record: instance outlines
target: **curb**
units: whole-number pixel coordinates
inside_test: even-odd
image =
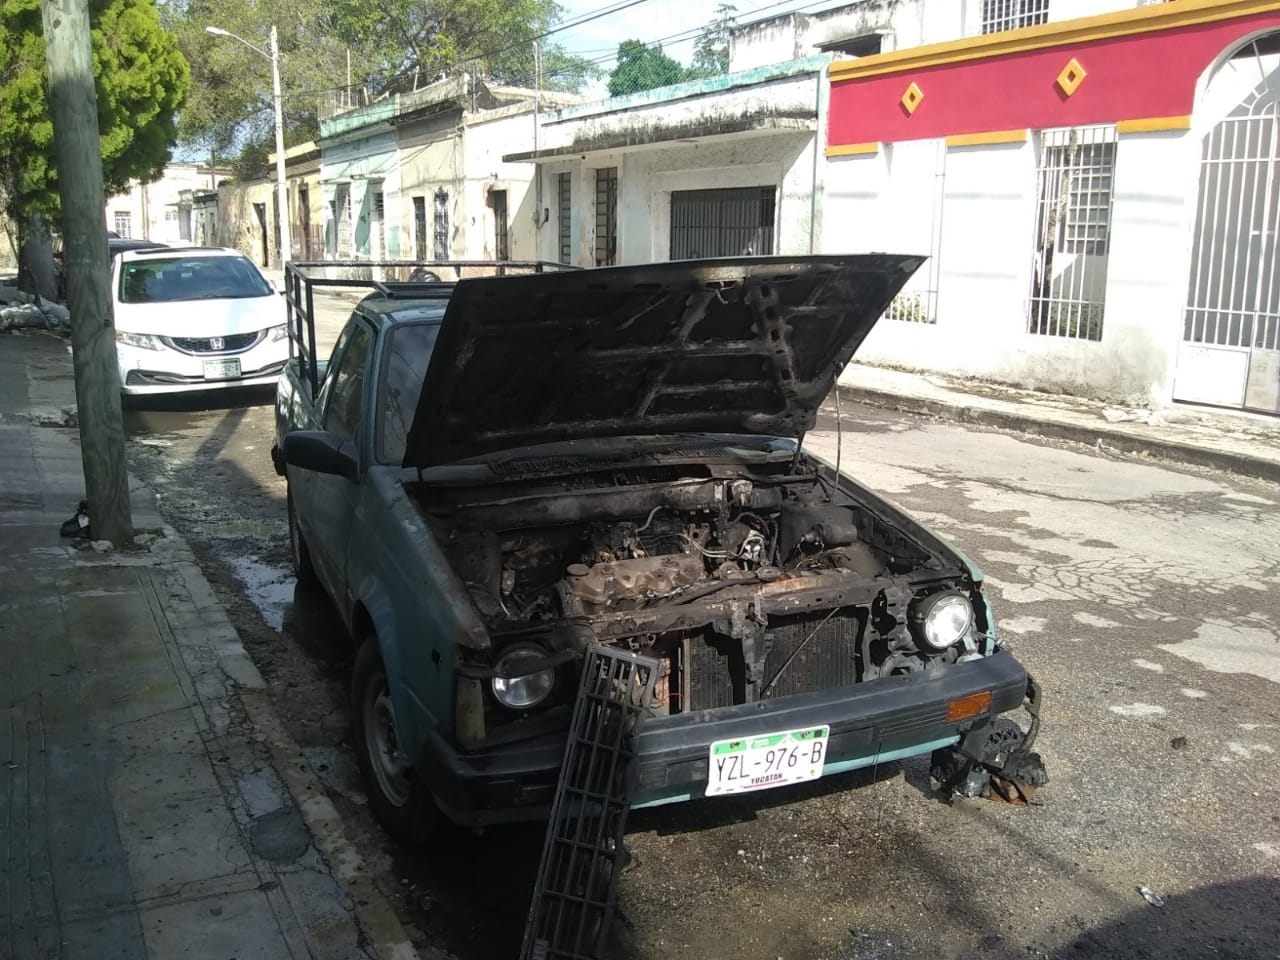
[[[1214,469],[1273,482],[1280,482],[1280,462],[1212,448],[1153,437],[1138,437],[1102,426],[1093,427],[1045,420],[1031,415],[939,401],[862,387],[839,385],[841,396],[854,402],[906,413],[926,415],[961,422],[997,427],[1048,438],[1082,443],[1092,447]]]

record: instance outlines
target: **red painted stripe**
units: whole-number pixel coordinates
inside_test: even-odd
[[[829,146],[870,142],[890,142],[1010,129],[1041,129],[1151,117],[1190,115],[1199,77],[1220,54],[1246,36],[1262,28],[1280,28],[1280,11],[1214,24],[1206,24],[933,67],[835,83],[831,89],[828,136]],[[1059,73],[1074,56],[1088,75],[1074,95],[1067,98],[1055,83]],[[925,95],[912,116],[903,109],[899,99],[913,80]]]

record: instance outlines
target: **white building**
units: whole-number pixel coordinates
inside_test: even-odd
[[[319,143],[325,257],[333,260],[442,259],[526,259],[533,256],[538,192],[530,189],[534,169],[532,164],[503,160],[504,153],[536,143],[535,103],[566,104],[581,99],[571,95],[506,88],[461,75],[322,120]]]
[[[132,181],[127,192],[111,198],[105,206],[107,228],[124,237],[174,243],[189,239],[190,214],[189,203],[190,191],[197,192],[216,189],[218,181],[231,175],[230,170],[197,163],[169,163],[158,181],[146,184]]]
[[[1277,118],[1280,0],[899,0],[862,0],[818,15],[790,14],[734,28],[729,76],[543,113],[538,148],[507,157],[538,162],[544,195],[554,198],[553,231],[542,230],[538,255],[583,265],[739,254],[890,251],[930,257],[858,353],[871,362],[991,379],[1086,395],[1164,403],[1177,399],[1280,412],[1280,122]]]

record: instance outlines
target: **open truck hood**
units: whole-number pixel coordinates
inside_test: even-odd
[[[837,376],[924,257],[874,254],[702,260],[463,280],[454,288],[434,347],[406,447],[405,466],[430,467],[518,446],[590,438],[681,433],[742,433],[794,438],[810,429]]]

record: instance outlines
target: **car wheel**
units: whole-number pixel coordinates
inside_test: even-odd
[[[287,510],[292,564],[299,586],[310,589],[317,586],[319,581],[314,568],[309,550],[299,526],[292,496],[291,489],[287,489]]]
[[[354,664],[351,692],[352,726],[356,757],[368,791],[370,806],[375,816],[390,836],[405,845],[420,845],[428,839],[437,823],[437,810],[427,790],[415,779],[401,750],[386,672],[375,637],[368,637],[362,644]]]

